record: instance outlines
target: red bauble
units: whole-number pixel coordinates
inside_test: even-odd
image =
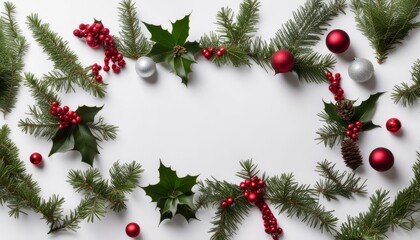
[[[386,148],[380,147],[375,149],[371,152],[371,153],[369,157],[369,162],[371,166],[371,167],[380,172],[383,172],[388,170],[393,166],[394,162],[394,157],[391,151]]]
[[[42,155],[40,153],[36,152],[35,152],[31,154],[30,157],[30,162],[35,165],[40,165],[42,162]]]
[[[344,31],[340,29],[336,29],[332,31],[327,35],[326,39],[326,43],[327,47],[331,52],[336,53],[342,53],[346,51],[349,48],[350,44],[350,39],[347,33]]]
[[[293,54],[290,51],[283,49],[274,53],[271,58],[271,64],[276,73],[284,73],[288,72],[292,70],[294,66],[294,58]]]
[[[127,223],[126,230],[125,228],[126,233],[129,237],[133,238],[137,237],[140,233],[140,226],[136,223],[132,222],[128,224]]]
[[[394,133],[398,132],[401,129],[402,125],[399,119],[395,118],[390,118],[386,123],[386,127],[389,132]]]

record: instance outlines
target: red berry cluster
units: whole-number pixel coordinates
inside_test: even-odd
[[[214,53],[215,53],[217,57],[222,57],[226,51],[227,50],[223,47],[221,47],[216,51],[217,50],[213,47],[209,48],[207,48],[201,50],[202,55],[207,59],[210,60],[212,57]]]
[[[71,112],[68,106],[66,106],[60,107],[58,103],[59,102],[53,101],[51,104],[50,113],[51,115],[56,116],[58,117],[56,118],[60,121],[59,128],[59,129],[63,129],[68,127],[72,124],[77,124],[81,122],[81,118],[76,112],[72,111]]]
[[[329,71],[327,71],[327,78],[330,83],[329,90],[335,95],[334,98],[337,101],[346,99],[344,97],[344,91],[340,86],[341,77],[340,73],[336,73],[333,77],[333,74]]]
[[[346,131],[346,135],[351,138],[355,140],[358,138],[358,133],[362,127],[362,122],[360,121],[356,121],[358,122],[348,124],[347,130]]]
[[[222,208],[226,208],[230,206],[234,203],[234,198],[230,197],[228,197],[228,198],[224,200],[221,202],[221,206]]]
[[[91,24],[85,24],[81,23],[78,28],[73,31],[74,36],[81,38],[85,38],[86,44],[92,48],[98,48],[101,44],[104,48],[104,52],[105,54],[103,71],[108,72],[111,68],[115,73],[119,73],[126,63],[124,59],[122,54],[116,49],[114,41],[109,29],[105,27],[101,22],[96,21]],[[102,77],[98,72],[103,68],[96,63],[92,65],[92,71],[95,76],[95,80],[98,82],[102,82]],[[110,69],[110,61],[113,61]]]
[[[264,227],[266,233],[271,235],[274,240],[277,240],[282,233],[284,229],[278,227],[277,220],[267,204],[265,202],[263,195],[263,190],[262,190],[265,186],[265,181],[256,176],[251,179],[247,179],[239,185],[242,190],[246,190],[242,195],[249,200],[248,201],[255,204],[260,210],[262,214],[262,218],[264,221]]]

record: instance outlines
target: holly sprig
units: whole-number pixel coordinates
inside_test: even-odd
[[[381,126],[374,124],[371,120],[376,107],[376,104],[379,98],[384,92],[379,92],[369,96],[369,98],[361,102],[359,106],[354,106],[354,113],[353,117],[349,120],[343,120],[337,113],[336,108],[336,104],[332,103],[333,102],[328,103],[324,101],[324,111],[317,115],[327,124],[319,129],[316,133],[320,136],[316,140],[323,143],[331,148],[332,148],[346,138],[346,130],[349,124],[359,121],[362,123],[361,129],[359,130],[365,132]],[[352,101],[353,103],[356,101]]]
[[[184,177],[179,177],[176,172],[169,167],[167,167],[160,161],[159,172],[159,182],[153,185],[149,185],[143,188],[147,195],[151,197],[152,201],[156,203],[160,213],[160,222],[166,219],[172,219],[176,214],[180,214],[188,221],[191,219],[196,219],[195,213],[197,212],[193,202],[194,193],[191,188],[197,183],[197,176],[192,176],[188,175]]]
[[[163,62],[182,79],[182,83],[188,85],[189,80],[188,75],[192,72],[191,65],[195,63],[194,55],[200,50],[199,43],[195,41],[191,42],[187,41],[189,33],[189,15],[186,15],[185,17],[172,23],[172,31],[165,30],[161,26],[145,23],[144,24],[151,34],[151,39],[154,43],[152,48],[148,55],[150,57],[157,63]]]

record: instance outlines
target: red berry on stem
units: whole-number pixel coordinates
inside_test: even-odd
[[[225,208],[229,207],[229,205],[227,201],[225,200],[224,199],[221,203],[221,207],[225,209]]]
[[[219,51],[216,52],[216,56],[218,57],[222,57],[223,56],[223,52],[219,50]]]
[[[250,192],[248,196],[248,201],[252,203],[253,203],[257,202],[258,198],[258,197],[254,192]]]
[[[228,197],[226,200],[226,202],[229,204],[227,205],[232,205],[234,203],[234,199],[232,197]]]
[[[36,152],[35,152],[31,154],[30,157],[30,162],[35,165],[38,165],[42,163],[42,155],[40,153]]]

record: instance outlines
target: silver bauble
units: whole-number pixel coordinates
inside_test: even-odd
[[[368,60],[364,58],[356,58],[350,65],[348,69],[348,73],[351,79],[355,81],[360,83],[365,82],[372,78],[372,77],[374,73],[374,67],[372,63]]]
[[[138,75],[143,78],[148,78],[152,76],[156,71],[156,63],[151,58],[142,56],[144,57],[142,57],[138,58],[135,64],[135,69]]]

